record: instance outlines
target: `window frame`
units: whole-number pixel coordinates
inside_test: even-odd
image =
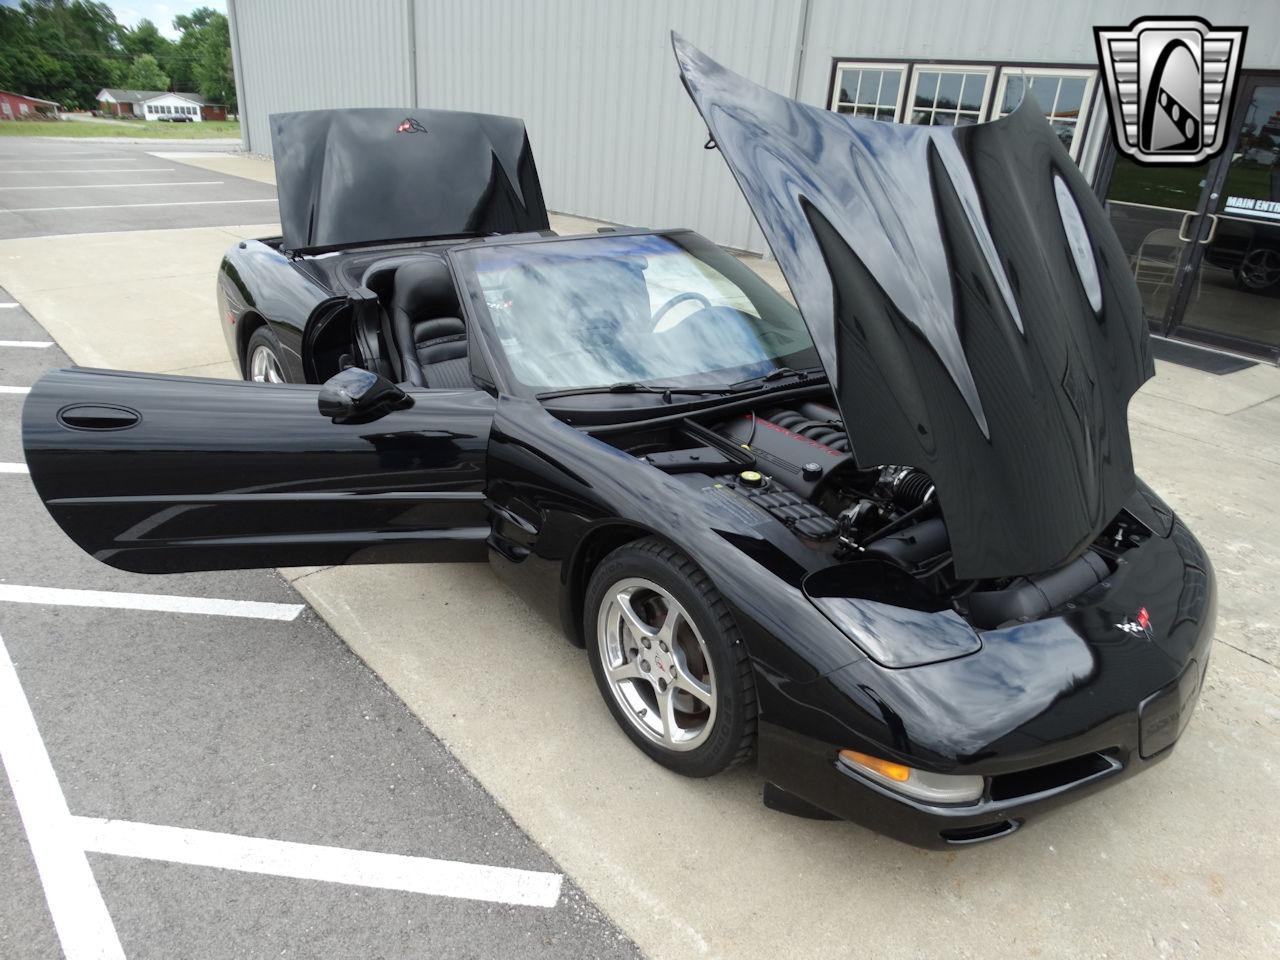
[[[914,102],[921,72],[961,74],[985,74],[986,80],[984,86],[983,101],[979,108],[976,123],[987,122],[993,101],[993,90],[998,81],[999,65],[986,63],[946,62],[926,62],[912,63],[906,100],[902,107],[897,122],[907,124],[906,115],[914,110]],[[935,94],[935,105],[931,110],[935,115],[937,111]]]
[[[840,74],[843,68],[880,69],[906,68],[907,75],[899,89],[899,103],[892,122],[902,123],[910,106],[907,95],[914,94],[917,72],[931,68],[957,70],[963,72],[992,71],[994,75],[979,123],[995,119],[1003,93],[1005,72],[1032,75],[1039,73],[1061,76],[1084,75],[1088,84],[1077,136],[1070,153],[1077,164],[1090,177],[1095,176],[1109,140],[1109,120],[1102,105],[1102,87],[1099,81],[1099,70],[1095,64],[1079,62],[1017,62],[1001,60],[971,60],[888,58],[843,55],[832,57],[828,81],[827,109],[837,112]]]
[[[994,120],[1006,114],[999,113],[1007,88],[1010,76],[1022,76],[1031,77],[1044,76],[1064,78],[1071,77],[1085,79],[1085,85],[1079,114],[1076,121],[1076,133],[1069,152],[1073,159],[1079,163],[1083,149],[1089,122],[1092,118],[1095,95],[1097,89],[1098,73],[1097,68],[1075,67],[1057,67],[1041,65],[1013,64],[1003,64],[1000,69],[992,102],[989,119]],[[1052,124],[1054,103],[1046,108],[1046,116]]]
[[[841,84],[840,79],[842,72],[846,70],[876,70],[881,71],[898,70],[900,74],[898,92],[894,108],[894,123],[902,114],[904,99],[911,72],[911,64],[906,61],[850,60],[837,60],[833,67],[828,109],[839,114]],[[882,105],[877,104],[877,109],[884,109]]]

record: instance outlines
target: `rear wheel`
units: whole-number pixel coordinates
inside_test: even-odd
[[[753,753],[756,729],[756,699],[750,663],[740,635],[724,601],[701,570],[688,557],[657,539],[647,538],[616,549],[597,566],[588,588],[585,609],[589,655],[597,684],[615,720],[638,747],[660,764],[686,776],[707,777],[740,763]]]
[[[282,361],[278,342],[267,326],[263,325],[254,330],[249,339],[246,349],[245,379],[257,382],[280,383],[287,382]]]

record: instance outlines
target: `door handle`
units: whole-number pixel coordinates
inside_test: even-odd
[[[1186,227],[1191,217],[1195,216],[1194,211],[1187,211],[1181,220],[1178,230],[1178,236],[1180,240],[1185,243],[1192,243],[1192,238],[1185,235]]]
[[[73,429],[95,431],[126,429],[137,424],[141,418],[137,411],[124,407],[106,404],[94,404],[82,403],[68,406],[58,412],[57,419],[63,426]]]
[[[1205,246],[1212,241],[1216,235],[1220,218],[1216,215],[1212,214],[1205,214],[1210,218],[1211,222],[1210,228],[1207,235],[1198,242]]]

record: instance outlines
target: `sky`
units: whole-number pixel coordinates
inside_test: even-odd
[[[176,40],[179,35],[172,27],[172,20],[175,15],[188,13],[201,6],[207,6],[225,14],[226,8],[225,0],[118,0],[118,2],[109,2],[119,23],[132,28],[141,19],[150,19],[166,37]]]

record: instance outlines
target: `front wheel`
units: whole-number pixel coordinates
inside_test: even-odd
[[[689,558],[656,538],[646,538],[613,550],[596,568],[589,584],[585,606],[589,656],[597,683],[615,721],[639,748],[663,766],[689,777],[714,775],[747,759],[754,749],[756,729],[756,698],[750,662],[740,635],[724,601],[701,570]]]

